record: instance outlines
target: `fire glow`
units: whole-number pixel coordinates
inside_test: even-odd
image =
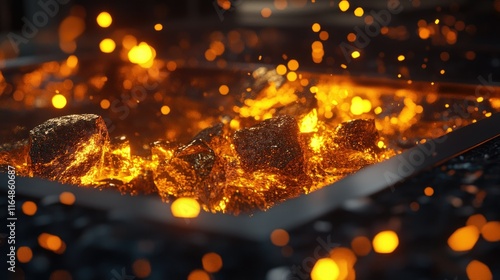
[[[385,160],[399,152],[398,142],[424,143],[425,139],[438,137],[458,126],[455,122],[443,122],[440,130],[435,124],[418,124],[425,104],[437,102],[431,95],[423,96],[410,89],[399,89],[390,95],[390,101],[384,101],[386,88],[376,88],[357,85],[349,81],[301,72],[295,80],[285,79],[290,71],[298,69],[299,63],[292,59],[287,64],[272,70],[258,68],[251,75],[255,80],[264,79],[268,85],[238,103],[228,106],[228,117],[214,117],[203,120],[201,112],[186,110],[186,117],[194,120],[192,124],[200,133],[187,142],[178,142],[176,138],[184,133],[173,128],[165,128],[166,141],[158,141],[148,146],[150,156],[137,155],[132,152],[132,143],[125,137],[110,142],[110,136],[95,134],[73,146],[74,152],[65,164],[67,170],[59,170],[52,175],[40,175],[45,178],[82,186],[101,188],[116,188],[124,193],[137,194],[155,192],[167,203],[181,197],[175,215],[181,217],[196,217],[198,211],[188,213],[183,210],[200,208],[206,211],[237,213],[265,210],[282,201],[320,189],[365,166]],[[146,43],[131,42],[128,53],[129,59],[138,65],[128,65],[129,71],[123,71],[123,87],[130,90],[146,78],[160,81],[172,71],[170,64],[154,57],[154,49]],[[16,86],[23,94],[16,102],[32,102],[29,88],[39,85],[48,73],[64,71],[67,76],[78,70],[80,63],[75,55],[61,63],[51,62],[24,76],[27,83]],[[87,84],[71,84],[72,96],[63,88],[68,82],[52,85],[59,89],[51,96],[53,108],[66,108],[73,102],[85,98],[86,92],[76,93],[81,89],[92,87],[101,89],[107,81],[107,76],[93,76]],[[236,86],[225,83],[214,87],[214,95],[232,102]],[[173,103],[163,103],[156,114],[173,118],[181,108]],[[33,171],[28,161],[18,160],[14,162],[7,155],[3,161],[14,165],[26,175],[33,176]],[[107,97],[95,101],[100,109],[109,110],[114,99]],[[100,159],[82,173],[72,172],[88,165],[88,159],[96,156]],[[275,144],[248,152],[247,146],[266,142]],[[152,96],[155,101],[164,102],[164,97],[157,93]],[[62,165],[59,159],[51,161],[45,165]],[[134,108],[140,100],[124,103]],[[279,155],[273,157],[274,149],[282,149]],[[462,119],[460,126],[474,121]],[[181,203],[182,199],[193,199],[189,204]],[[481,104],[495,105],[483,98]],[[102,122],[98,131],[108,130]],[[483,111],[484,118],[488,116],[489,111]],[[27,153],[27,147],[17,152]]]
[[[400,146],[411,146],[431,138],[435,138],[483,117],[491,116],[492,110],[464,109],[478,112],[469,118],[450,118],[451,108],[447,102],[446,112],[437,117],[449,120],[419,124],[426,105],[437,103],[434,83],[426,87],[427,96],[407,87],[372,87],[358,85],[345,78],[318,75],[299,71],[301,63],[283,54],[284,62],[271,69],[261,67],[248,74],[253,80],[253,85],[246,87],[245,92],[238,92],[237,86],[226,82],[221,82],[212,90],[230,110],[204,119],[205,115],[199,108],[182,107],[155,87],[151,97],[159,104],[156,116],[173,117],[184,111],[183,118],[190,120],[190,137],[200,131],[189,143],[177,140],[186,133],[183,127],[164,127],[164,140],[145,145],[150,155],[133,154],[132,143],[125,137],[113,142],[109,133],[95,134],[71,147],[74,152],[67,161],[54,160],[42,164],[47,168],[64,163],[66,170],[54,169],[51,174],[35,173],[45,178],[81,186],[101,188],[108,187],[118,188],[123,193],[157,192],[165,202],[178,202],[179,206],[172,209],[178,217],[195,217],[199,211],[189,212],[184,209],[196,209],[197,205],[206,211],[236,213],[267,209],[282,201],[320,189],[365,166],[383,161],[400,152]],[[73,104],[86,101],[97,102],[99,109],[114,111],[119,100],[129,111],[149,97],[142,90],[146,84],[160,84],[180,67],[197,63],[180,59],[165,61],[157,58],[155,47],[127,33],[121,38],[103,38],[99,45],[100,51],[107,54],[118,53],[126,65],[120,68],[123,90],[137,94],[126,101],[106,96],[94,99],[91,89],[102,90],[108,82],[108,76],[98,73],[81,82],[73,82],[71,76],[79,71],[81,63],[73,53],[63,62],[48,62],[24,76],[13,94],[15,107],[42,107],[52,104],[53,108],[66,110]],[[220,69],[226,66],[223,56],[226,52],[241,53],[245,47],[243,40],[251,48],[259,42],[258,36],[251,32],[246,34],[234,30],[225,35],[219,32],[211,33],[209,46],[204,53],[205,60],[215,62]],[[33,176],[27,145],[1,156],[2,163],[13,164],[27,176]],[[330,34],[318,23],[313,23],[310,29],[320,37],[310,45],[313,63],[321,63],[325,54],[323,42],[328,40]],[[436,19],[435,24],[418,21],[419,35],[423,40],[437,32],[430,32],[439,27]],[[97,25],[102,28],[111,27],[114,18],[104,10],[96,18]],[[498,110],[500,106],[498,99],[477,96],[477,103]],[[349,1],[342,0],[338,5],[342,13],[350,9]],[[365,13],[362,7],[352,7],[356,17],[363,17]],[[88,166],[89,157],[99,158],[81,173],[81,166]],[[349,42],[355,42],[357,35],[350,33],[346,36]],[[273,141],[273,135],[281,126],[287,126]],[[180,41],[179,48],[189,48],[189,41]],[[406,62],[407,58],[403,53],[397,56],[398,62]],[[445,34],[448,41],[453,41],[454,30]],[[11,152],[23,154],[12,162]],[[351,57],[362,59],[362,53],[355,51]],[[79,34],[75,33],[65,41],[72,42]],[[100,132],[108,129],[100,119]],[[444,61],[450,58],[446,52],[439,57]],[[164,28],[160,23],[154,27],[158,32]],[[0,72],[0,90],[5,83]],[[391,29],[381,33],[390,36]],[[241,100],[235,100],[238,94],[242,94]],[[404,72],[397,77],[408,76]],[[61,34],[69,33],[62,28]],[[62,81],[51,81],[56,77]]]

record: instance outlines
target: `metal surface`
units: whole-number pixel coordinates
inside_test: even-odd
[[[134,197],[122,195],[116,191],[108,190],[101,191],[93,189],[65,185],[35,178],[16,178],[16,193],[29,197],[42,199],[48,196],[56,196],[65,191],[72,191],[75,195],[77,204],[91,208],[108,211],[110,215],[149,220],[165,224],[198,230],[236,236],[253,240],[262,240],[268,238],[270,232],[277,228],[292,229],[311,220],[319,217],[333,210],[347,200],[358,197],[368,196],[391,186],[400,181],[467,151],[500,135],[500,112],[487,118],[438,138],[412,148],[383,162],[366,167],[353,174],[308,195],[304,195],[275,206],[266,212],[259,212],[251,216],[235,216],[220,214],[214,214],[203,212],[195,219],[180,219],[172,216],[169,204],[164,203],[157,197],[138,196]],[[3,192],[7,191],[7,174],[0,174],[0,188]]]

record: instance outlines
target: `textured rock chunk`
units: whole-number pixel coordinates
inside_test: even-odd
[[[336,136],[335,142],[339,144],[342,147],[360,151],[364,151],[368,149],[376,149],[376,141],[378,140],[379,136],[375,126],[375,123],[373,119],[358,119],[346,122],[339,125],[336,130]]]
[[[29,134],[31,167],[34,176],[37,176],[66,183],[80,184],[81,177],[85,176],[93,167],[101,165],[103,160],[103,150],[109,139],[105,123],[101,117],[93,114],[83,114],[79,115],[71,115],[50,119],[32,129]]]
[[[243,166],[247,171],[266,170],[270,168],[275,168],[284,174],[293,174],[297,175],[303,173],[303,153],[298,138],[299,128],[294,118],[286,115],[269,119],[249,128],[245,128],[235,132],[233,139],[234,144]]]

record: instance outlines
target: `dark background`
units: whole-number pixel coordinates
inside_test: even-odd
[[[346,37],[357,26],[363,30],[366,25],[361,18],[353,16],[354,7],[364,7],[365,17],[369,12],[387,9],[387,1],[350,1],[350,9],[344,13],[339,10],[338,1],[318,0],[314,2],[303,0],[289,0],[285,9],[279,11],[272,1],[255,1],[233,0],[231,9],[224,11],[213,0],[165,1],[72,1],[60,6],[60,12],[27,44],[21,44],[21,54],[13,54],[5,36],[10,32],[20,32],[23,25],[22,17],[30,19],[40,8],[36,1],[1,0],[0,5],[0,30],[5,35],[0,37],[0,58],[13,58],[19,56],[38,56],[60,52],[57,45],[57,24],[76,7],[83,7],[86,24],[85,33],[78,38],[77,53],[92,53],[98,51],[98,41],[104,37],[123,32],[128,32],[151,43],[156,47],[159,57],[172,57],[168,47],[177,45],[181,39],[188,39],[192,48],[186,55],[203,59],[203,47],[206,47],[208,34],[216,29],[225,32],[242,29],[255,31],[260,40],[258,46],[238,54],[226,52],[224,58],[229,62],[256,62],[275,65],[283,62],[282,54],[299,59],[302,69],[311,68],[317,71],[332,73],[346,73],[355,75],[386,76],[394,79],[401,72],[404,78],[415,80],[477,83],[477,75],[497,74],[500,66],[500,4],[498,0],[472,1],[463,0],[417,1],[399,1],[403,8],[402,12],[392,16],[387,27],[405,29],[404,33],[392,35],[377,35],[370,39],[369,45],[361,50],[361,57],[349,63],[347,71],[339,66],[347,62],[340,47],[341,42],[347,42]],[[418,22],[423,19],[430,25],[436,19],[440,19],[439,25],[457,31],[456,43],[448,44],[440,34],[425,40],[418,37]],[[324,42],[325,56],[321,64],[311,62],[311,42],[318,40],[318,33],[311,32],[311,25],[317,21],[329,34],[329,39]],[[100,11],[109,11],[113,17],[113,25],[105,30],[98,27],[94,19]],[[263,18],[260,14],[261,8],[269,7],[273,12],[269,18]],[[163,23],[164,29],[160,32],[155,32],[152,27],[156,23]],[[395,60],[399,54],[406,55],[406,60],[402,62]],[[470,51],[474,52],[474,59],[467,59],[465,55]],[[463,30],[455,30],[458,21],[464,24]],[[447,51],[449,59],[443,61],[440,55]],[[443,76],[438,72],[442,69],[447,71]],[[427,64],[425,69],[421,68],[423,63]],[[259,55],[263,56],[262,60],[258,60]]]

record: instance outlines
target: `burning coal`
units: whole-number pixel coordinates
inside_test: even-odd
[[[249,127],[233,130],[229,124],[220,123],[200,131],[189,143],[175,144],[165,141],[158,141],[152,144],[150,156],[142,157],[131,154],[129,142],[124,138],[110,139],[105,125],[101,117],[92,114],[70,115],[51,119],[37,126],[30,131],[28,140],[22,146],[8,152],[26,160],[18,166],[25,176],[33,176],[81,186],[101,188],[114,187],[125,193],[157,193],[166,202],[181,197],[195,198],[206,211],[236,213],[264,210],[277,203],[315,190],[363,167],[383,159],[387,152],[377,146],[379,137],[373,120],[355,120],[332,126],[317,119],[317,115],[312,110],[298,122],[293,116],[281,115],[268,119]]]

